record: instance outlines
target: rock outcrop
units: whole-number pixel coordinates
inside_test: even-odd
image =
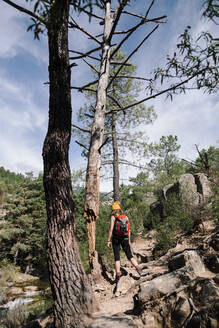
[[[175,184],[168,184],[163,188],[162,193],[164,201],[167,201],[170,196],[174,194],[180,201],[188,206],[193,209],[199,208],[209,203],[211,199],[212,195],[211,184],[206,174],[202,173],[192,174],[187,173],[180,176]],[[152,213],[156,213],[160,215],[160,217],[164,217],[163,208],[163,203],[159,201],[155,201],[150,205],[150,209]]]
[[[210,200],[212,196],[211,184],[206,175],[206,174],[202,173],[198,173],[193,175],[188,173],[189,174],[185,174],[181,175],[176,183],[165,190],[166,197],[173,192],[176,192],[179,197],[180,200],[185,203],[190,205],[192,207],[198,207],[196,206],[207,204]]]

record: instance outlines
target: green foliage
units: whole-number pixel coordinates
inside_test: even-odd
[[[204,1],[204,6],[203,4],[204,9],[203,16],[208,18],[212,20],[217,24],[216,20],[218,20],[219,16],[219,9],[218,0],[208,0]]]
[[[6,202],[8,193],[12,193],[17,184],[22,182],[26,179],[25,178],[22,174],[17,174],[4,169],[3,167],[0,167],[0,205]]]
[[[117,146],[119,154],[119,165],[121,164],[126,165],[133,164],[137,165],[142,156],[147,154],[148,148],[148,139],[145,132],[141,131],[136,131],[136,128],[143,124],[152,124],[156,117],[153,107],[146,107],[143,105],[137,105],[125,111],[114,111],[118,106],[118,102],[122,108],[132,103],[135,103],[141,90],[141,82],[136,82],[136,79],[126,78],[122,78],[122,76],[132,77],[136,72],[136,66],[130,63],[128,66],[123,66],[120,72],[121,77],[116,79],[113,81],[112,90],[107,100],[106,108],[108,113],[105,118],[105,129],[106,133],[103,142],[104,146],[102,150],[102,167],[110,170],[115,163],[113,155],[113,147],[115,147],[115,142],[113,145],[113,134],[116,136]],[[90,140],[90,134],[84,131],[90,132],[93,121],[93,117],[96,99],[96,84],[90,88],[90,91],[85,94],[88,101],[77,113],[77,119],[83,129],[79,129],[75,124],[73,131],[73,137],[78,139],[80,143],[85,146],[82,151],[82,156],[88,157],[88,152]],[[126,58],[125,54],[121,51],[114,56],[113,61],[122,63]],[[116,73],[118,66],[111,63],[110,74],[112,76]],[[126,159],[128,153],[132,153],[132,162]],[[96,72],[94,72],[96,83],[98,79]]]
[[[177,45],[177,49],[172,56],[168,55],[166,65],[163,67],[158,67],[154,72],[154,74],[148,86],[148,89],[151,94],[155,91],[159,89],[158,84],[161,86],[165,82],[168,86],[166,94],[172,99],[174,94],[185,93],[186,90],[191,88],[202,89],[209,93],[218,92],[219,71],[218,67],[219,55],[218,57],[219,49],[219,41],[218,37],[215,37],[206,31],[203,31],[195,41],[192,37],[191,26],[188,26],[180,36],[180,40]],[[204,13],[205,16],[213,20],[217,17],[218,19],[218,5],[216,5],[216,0],[208,0],[208,6]]]
[[[0,242],[1,248],[0,255],[0,259],[7,258],[16,264],[20,265],[23,270],[28,263],[24,261],[26,257],[31,257],[31,261],[34,269],[39,273],[44,274],[47,272],[45,245],[46,221],[46,215],[45,200],[42,179],[42,175],[39,175],[38,178],[34,178],[30,173],[27,178],[22,179],[22,181],[16,185],[9,199],[9,201],[5,206],[7,213],[4,219],[4,224],[1,225],[0,236]]]
[[[96,248],[101,257],[106,261],[106,259],[109,265],[111,261],[112,265],[114,262],[112,254],[112,249],[110,250],[107,246],[107,242],[110,225],[111,207],[112,206],[100,206],[100,213],[99,218],[97,222],[96,233]]]
[[[131,178],[132,185],[126,186],[123,185],[121,188],[121,198],[122,206],[125,212],[129,218],[131,227],[131,236],[134,238],[138,233],[142,233],[145,227],[145,223],[149,214],[150,209],[148,204],[154,200],[152,192],[152,186],[149,180],[149,174],[141,172],[135,178]]]
[[[26,311],[27,315],[27,320],[28,322],[33,320],[40,316],[38,315],[44,314],[51,309],[53,302],[52,295],[50,291],[44,290],[46,291],[44,291],[38,295],[37,300],[35,303],[27,307]]]
[[[214,220],[215,220],[217,227],[219,227],[219,190],[218,185],[214,190],[214,195],[212,201],[212,215]]]
[[[191,210],[188,206],[184,204],[178,199],[176,195],[171,195],[173,196],[169,196],[167,201],[161,200],[163,211],[163,218],[159,218],[156,214],[154,218],[151,213],[150,219],[153,221],[151,223],[158,233],[157,236],[157,243],[156,248],[165,252],[170,248],[174,246],[175,240],[175,236],[176,232],[181,231],[186,232],[190,231],[196,218],[198,214],[193,210]]]
[[[200,152],[197,147],[198,152],[198,156],[195,161],[195,162],[190,163],[190,167],[188,167],[188,172],[194,173],[198,173],[201,172],[206,173],[214,178],[219,177],[219,148],[218,148],[211,146],[207,149],[202,149]]]
[[[149,163],[148,166],[149,171],[153,173],[155,177],[159,175],[162,171],[163,174],[164,172],[167,177],[172,178],[174,175],[177,168],[177,164],[179,164],[179,161],[176,154],[179,150],[181,146],[177,144],[178,140],[177,136],[168,135],[170,136],[168,136],[162,136],[159,143],[151,145],[151,152],[154,157]]]

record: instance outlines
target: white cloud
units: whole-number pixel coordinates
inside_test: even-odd
[[[34,101],[34,97],[32,92],[27,88],[25,84],[17,83],[8,79],[4,76],[0,76],[0,107],[1,121],[6,127],[10,126],[14,128],[18,128],[34,130],[36,128],[42,129],[44,132],[47,120],[47,115],[38,107]]]
[[[0,144],[1,160],[0,165],[17,172],[23,172],[31,170],[36,171],[42,169],[42,144],[46,133],[48,101],[45,89],[39,88],[36,93],[36,85],[41,85],[43,78],[35,77],[37,66],[47,71],[48,54],[46,37],[42,37],[40,41],[34,40],[32,32],[25,32],[28,25],[26,16],[1,1],[0,6],[0,39],[1,43],[0,54],[0,64],[2,59],[2,67],[0,66],[0,112],[1,137]],[[180,156],[188,158],[195,158],[197,154],[193,144],[199,144],[201,148],[214,144],[219,137],[217,125],[219,118],[218,106],[219,102],[218,96],[204,95],[200,92],[192,92],[175,97],[173,102],[167,101],[161,98],[147,104],[147,106],[153,104],[158,114],[158,118],[154,125],[145,127],[151,140],[158,141],[161,136],[170,134],[177,135],[182,146]],[[135,57],[140,74],[146,75],[155,67],[160,65],[169,51],[174,51],[178,36],[188,24],[192,25],[192,32],[194,36],[204,29],[214,31],[216,25],[200,19],[200,1],[183,0],[161,1],[156,10],[162,14],[169,14],[169,22],[161,26]],[[35,70],[28,72],[26,80],[19,82],[14,73],[14,81],[12,77],[13,73],[9,72],[10,59],[16,61],[17,55],[28,55],[34,63]],[[80,64],[72,70],[72,84],[81,85],[90,81],[91,75],[85,64]],[[88,43],[87,37],[82,37],[81,32],[75,31],[70,34],[70,48],[74,46],[79,50],[85,50],[91,45],[95,45],[91,39]],[[70,164],[74,169],[86,167],[84,160],[80,158],[78,147],[73,143],[70,148]],[[73,119],[75,119],[75,111],[84,103],[85,99],[82,94],[75,91],[72,96]],[[76,18],[80,25],[84,24],[95,34],[99,34],[100,25],[89,24],[84,15]],[[146,30],[142,27],[142,35],[133,39],[133,43],[127,51],[135,48],[135,44],[145,36]],[[135,170],[124,170],[120,175],[124,178],[136,174]],[[101,184],[101,189],[111,190],[112,182],[106,181]],[[141,1],[137,1],[136,5],[141,13]],[[26,67],[22,64],[22,68],[25,72]],[[130,17],[126,15],[127,23]]]
[[[1,166],[14,172],[21,173],[30,172],[28,171],[33,171],[36,176],[43,169],[41,153],[40,148],[40,144],[38,148],[33,148],[31,144],[27,141],[25,141],[18,131],[15,130],[14,133],[16,136],[16,138],[11,138],[9,137],[5,138],[1,138],[0,143],[0,147],[2,155],[0,163]]]
[[[199,144],[201,148],[207,148],[211,145],[216,145],[216,141],[219,137],[217,123],[219,119],[219,112],[217,111],[219,100],[218,96],[214,95],[203,94],[201,91],[192,91],[184,95],[180,95],[175,97],[173,102],[162,99],[153,103],[158,112],[158,117],[153,126],[148,126],[147,131],[151,139],[158,141],[161,136],[170,134],[177,135],[181,146],[180,157],[193,158],[197,157],[197,152],[194,154],[195,144]]]
[[[33,32],[27,32],[27,28],[31,21],[27,21],[27,16],[9,5],[1,1],[0,6],[0,23],[1,21],[0,36],[1,43],[0,52],[0,58],[12,58],[18,54],[26,52],[30,54],[40,63],[47,63],[48,59],[47,42],[46,37],[42,36],[40,42],[33,39]]]

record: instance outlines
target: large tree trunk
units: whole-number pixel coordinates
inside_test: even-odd
[[[112,136],[113,154],[113,189],[114,201],[120,201],[119,179],[119,166],[118,147],[117,139],[116,126],[116,114],[113,114],[112,117]]]
[[[86,316],[90,313],[93,303],[91,288],[82,266],[76,239],[74,232],[75,216],[75,208],[72,196],[71,178],[68,155],[71,132],[71,113],[70,75],[68,48],[68,32],[69,0],[56,0],[52,2],[48,31],[49,53],[49,74],[50,88],[49,111],[49,122],[47,135],[45,139],[43,150],[44,168],[44,183],[46,202],[48,220],[47,241],[47,248],[49,275],[54,302],[54,322],[56,328],[69,328],[84,327],[84,321]]]
[[[95,242],[96,220],[99,215],[99,200],[100,178],[101,154],[101,149],[103,141],[105,113],[106,109],[106,94],[109,77],[110,53],[110,45],[108,41],[112,22],[110,14],[111,1],[106,1],[106,7],[105,22],[103,44],[101,60],[100,75],[97,91],[97,96],[94,120],[92,127],[88,161],[86,179],[85,202],[85,206],[84,215],[87,220],[89,248],[89,258],[91,270],[94,278],[99,274],[95,265],[97,261],[97,254],[95,250]]]

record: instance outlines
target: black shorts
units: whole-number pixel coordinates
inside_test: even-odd
[[[128,237],[121,237],[113,236],[112,240],[112,244],[114,253],[114,257],[115,261],[119,261],[120,259],[120,245],[121,245],[129,261],[133,256],[130,247],[129,241]]]

